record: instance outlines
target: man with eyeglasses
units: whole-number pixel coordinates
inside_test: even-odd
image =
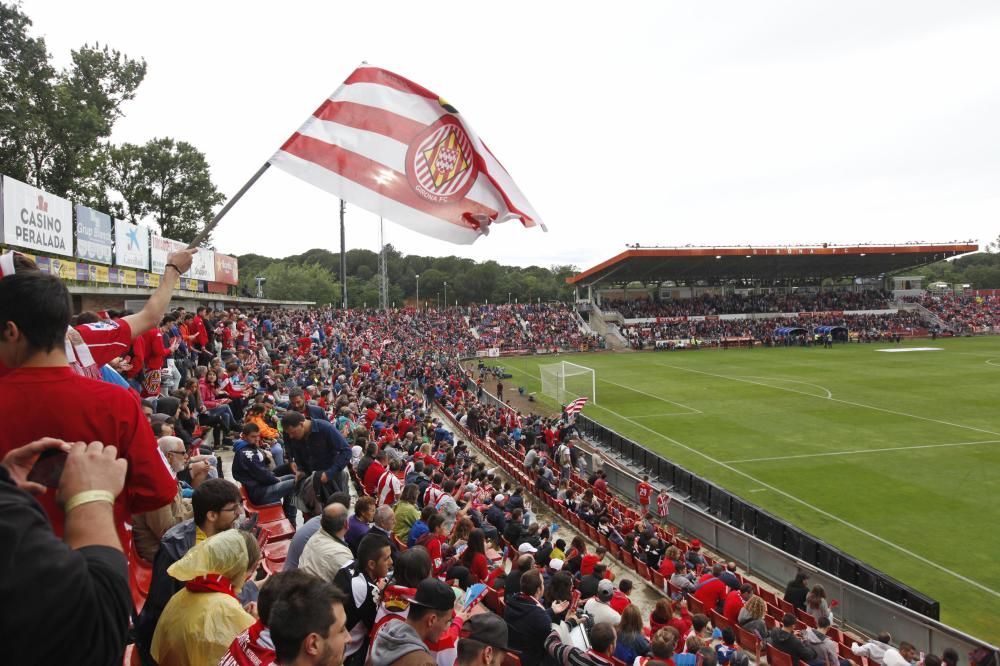
[[[233,528],[242,511],[241,498],[238,487],[225,479],[207,479],[197,488],[192,497],[193,517],[182,522],[167,530],[162,539],[153,562],[153,572],[148,596],[135,626],[137,644],[144,664],[156,664],[149,653],[149,648],[156,625],[168,601],[184,584],[168,575],[167,569],[195,545],[216,534]],[[245,605],[256,600],[258,589],[252,581],[248,581],[239,593],[239,600]]]
[[[177,483],[177,493],[171,503],[154,511],[134,515],[132,520],[133,528],[133,540],[137,553],[144,559],[152,563],[160,544],[160,540],[169,529],[192,516],[191,500],[186,498],[193,494],[191,488],[196,488],[209,478],[211,467],[203,455],[194,460],[190,460],[182,439],[174,436],[159,437],[158,444]],[[190,479],[190,486],[178,478],[178,474],[186,470],[185,477]]]

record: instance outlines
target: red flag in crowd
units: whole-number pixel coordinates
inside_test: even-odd
[[[353,204],[410,229],[449,242],[468,244],[488,233],[490,223],[519,219],[525,227],[543,226],[536,212],[501,164],[451,105],[434,93],[394,73],[374,67],[360,66],[304,123],[271,159],[270,163]]]

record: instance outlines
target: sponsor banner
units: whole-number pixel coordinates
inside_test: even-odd
[[[198,281],[194,279],[189,279],[185,280],[181,280],[180,283],[183,289],[190,291],[198,291]]]
[[[104,264],[112,264],[112,221],[110,216],[106,214],[82,205],[75,205],[76,217],[76,258]]]
[[[132,224],[126,221],[115,219],[115,263],[120,266],[149,270],[149,260],[150,256],[149,245],[149,229],[143,226]]]
[[[76,263],[76,279],[79,281],[87,281],[91,280],[91,266],[81,263]]]
[[[90,265],[89,268],[91,282],[94,281],[106,283],[110,282],[109,269],[108,267],[102,266]]]
[[[46,273],[50,273],[51,260],[49,257],[35,256],[34,259],[37,267],[41,272]]]
[[[706,320],[706,316],[689,316],[691,317],[687,317],[687,321],[696,322],[701,322]]]
[[[51,258],[49,273],[56,276],[64,280],[75,280],[77,274],[75,262],[56,258]]]
[[[500,356],[500,349],[495,347],[482,350],[477,350],[476,355],[477,357],[484,358],[488,357],[491,358],[496,358]]]
[[[215,253],[215,282],[222,283],[228,285],[238,285],[238,260],[234,257],[217,253]]]
[[[228,294],[228,285],[220,282],[212,282],[207,284],[207,289],[208,293],[219,294]]]
[[[655,318],[655,323],[670,324],[683,323],[689,319],[689,317],[681,316],[675,317],[659,317]]]
[[[122,284],[123,277],[122,273],[123,272],[116,268],[110,268],[108,282],[112,284]]]
[[[190,276],[198,280],[209,281],[215,281],[215,252],[201,248],[193,257],[193,261]]]
[[[72,207],[70,201],[3,175],[2,184],[2,236],[4,244],[68,256],[73,256]]]
[[[126,286],[137,286],[137,275],[136,271],[132,270],[120,270],[119,272],[122,277],[122,283]]]
[[[168,255],[172,252],[185,249],[187,246],[184,242],[177,241],[150,233],[150,271],[160,276],[164,273]],[[190,270],[181,276],[185,278],[191,277],[191,271]]]

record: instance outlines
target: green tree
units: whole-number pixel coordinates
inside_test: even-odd
[[[101,152],[115,122],[122,114],[122,105],[133,97],[146,72],[146,65],[104,45],[85,46],[72,52],[70,67],[59,72],[53,67],[43,39],[31,37],[28,33],[31,22],[18,6],[0,3],[0,171],[60,195],[89,202],[104,200],[94,182],[101,163]]]

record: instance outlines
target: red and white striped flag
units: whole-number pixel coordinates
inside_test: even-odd
[[[490,223],[519,219],[525,227],[540,226],[545,229],[537,213],[500,163],[450,104],[434,93],[394,73],[374,67],[361,66],[328,98],[270,160],[271,164],[368,211],[413,230],[449,242],[469,244],[488,233]]]
[[[582,397],[575,400],[567,405],[565,410],[567,415],[571,416],[580,412],[581,412],[588,399],[587,397]]]

